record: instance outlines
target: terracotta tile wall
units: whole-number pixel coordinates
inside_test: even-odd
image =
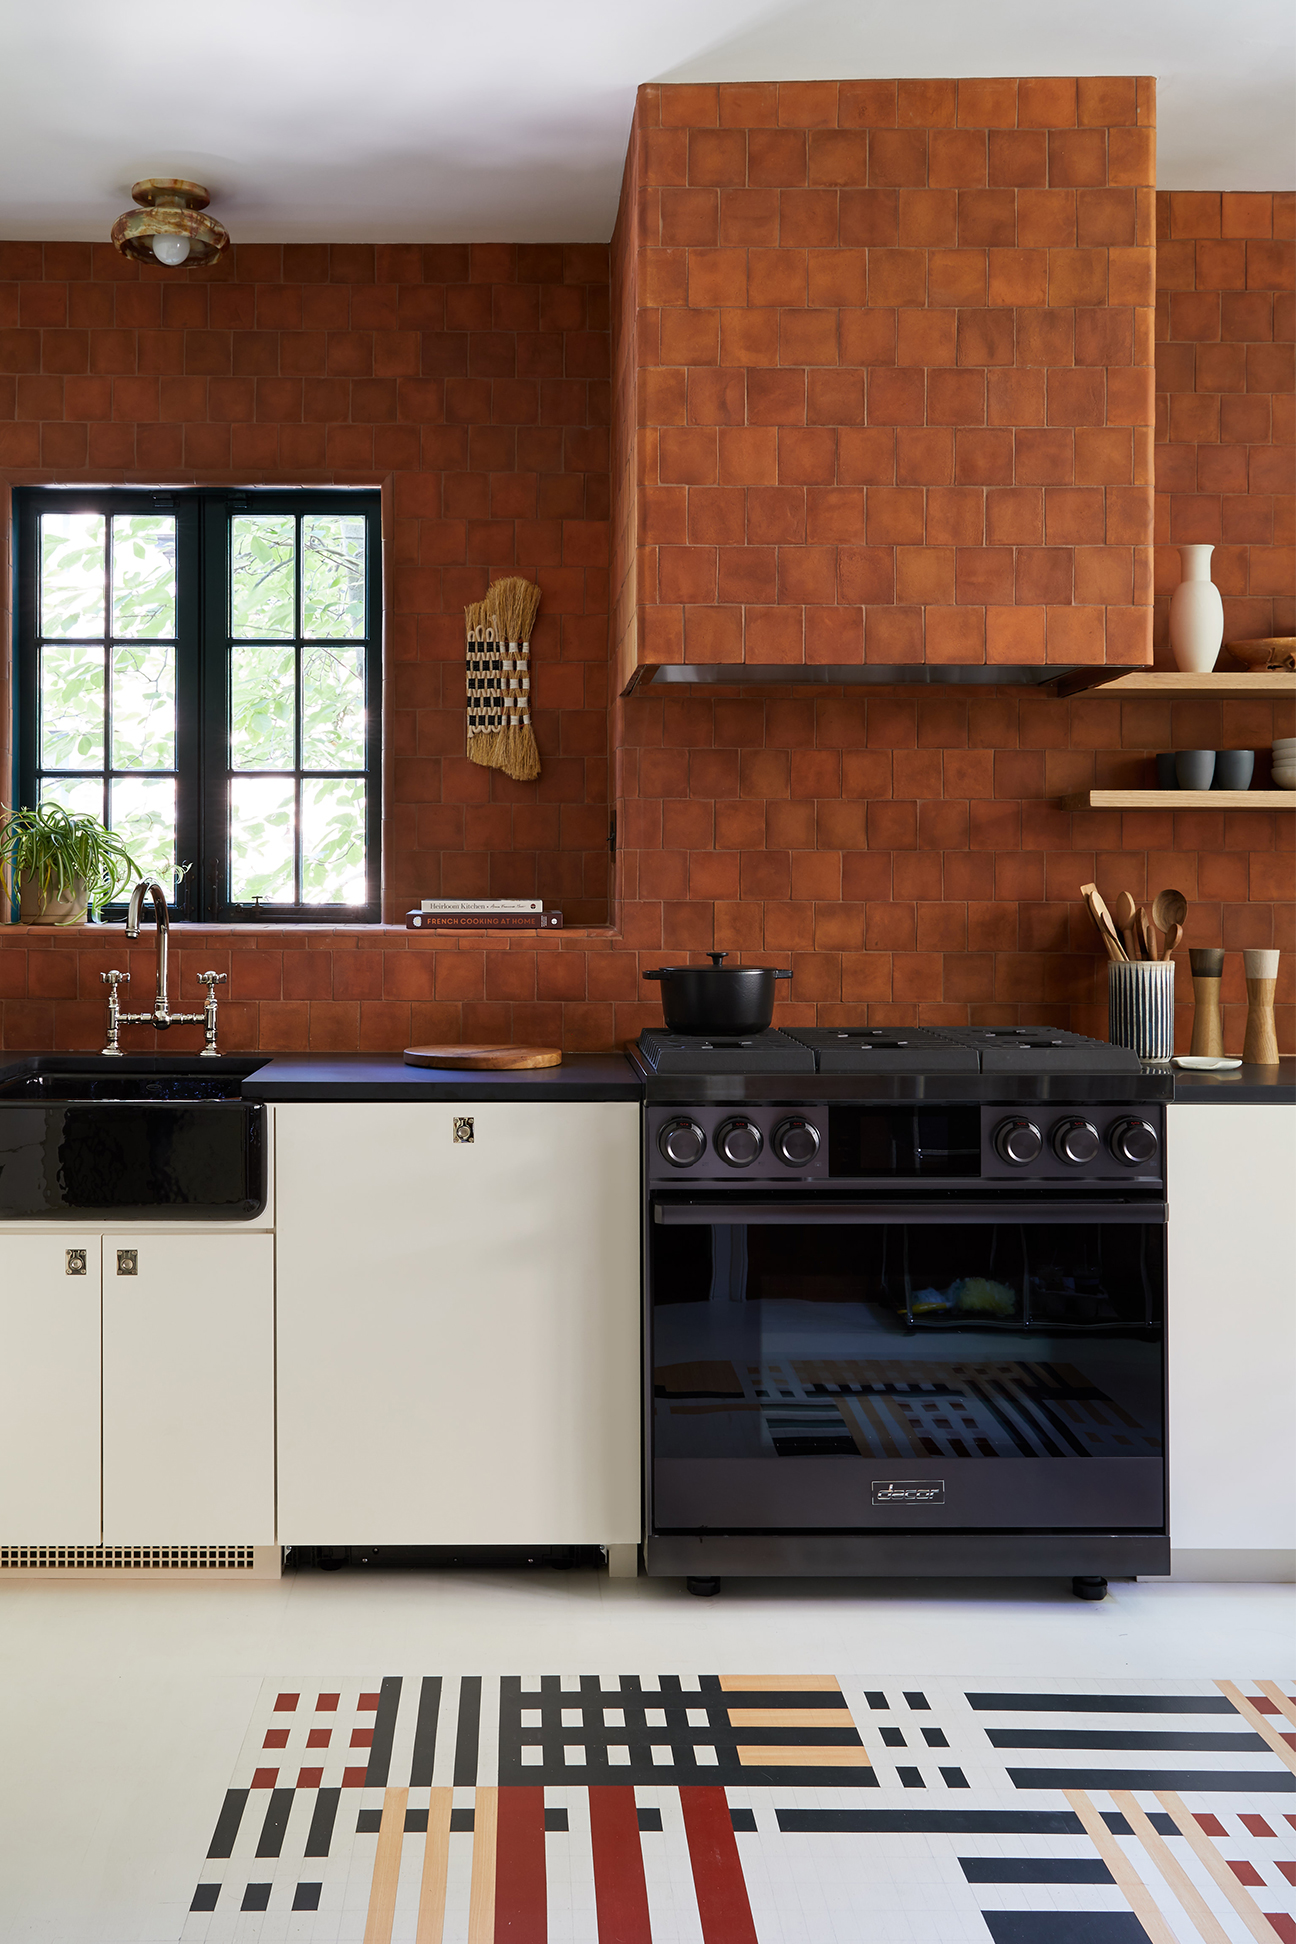
[[[1167,604],[1181,576],[1178,543],[1213,543],[1212,575],[1224,598],[1226,641],[1296,633],[1296,399],[1293,388],[1295,344],[1296,195],[1173,192],[1157,196],[1156,644],[1158,661],[1170,667]]]
[[[639,93],[621,229],[640,229],[636,400],[639,659],[657,663],[1144,662],[1150,660],[1153,374],[1154,82],[1120,78],[646,86]]]
[[[610,1047],[661,1016],[640,971],[713,946],[796,973],[777,1016],[787,1023],[1055,1023],[1105,1035],[1105,961],[1078,902],[1078,886],[1095,876],[1110,901],[1124,888],[1142,902],[1169,884],[1188,895],[1191,942],[1227,945],[1226,1041],[1239,1052],[1246,1013],[1240,948],[1274,943],[1284,947],[1279,1019],[1284,1051],[1296,1050],[1291,817],[1265,812],[1064,813],[1056,799],[1087,786],[1151,784],[1154,750],[1172,746],[1267,745],[1274,733],[1296,733],[1293,705],[1037,697],[1024,692],[799,693],[788,691],[636,695],[616,705],[624,771],[621,935],[554,934],[537,940],[464,940],[438,948],[408,932],[177,933],[174,964],[184,985],[201,969],[229,970],[221,1042],[232,1047],[399,1048],[416,1040],[474,1038]],[[104,1027],[102,969],[129,964],[136,991],[151,991],[153,957],[145,939],[124,959],[121,933],[0,931],[0,1044],[98,1047]],[[199,1044],[198,1028],[171,1033],[167,1050]],[[1191,1017],[1182,1003],[1177,1035],[1186,1049]],[[154,1035],[130,1027],[125,1043],[143,1048]]]
[[[395,916],[421,895],[542,896],[578,924],[607,920],[608,249],[597,245],[239,246],[210,272],[169,272],[124,260],[109,245],[0,243],[0,487],[21,482],[382,483],[386,491],[387,737],[386,910]],[[545,765],[538,783],[522,786],[463,757],[463,607],[503,571],[536,577],[545,596],[535,641],[536,730]]]
[[[1240,947],[1280,943],[1285,951],[1279,1020],[1284,1051],[1295,1051],[1292,818],[1253,812],[1064,814],[1056,799],[1094,784],[1150,784],[1153,751],[1174,746],[1268,745],[1274,734],[1296,734],[1292,706],[1053,699],[1021,693],[793,691],[768,689],[618,697],[611,712],[619,850],[618,931],[433,944],[398,930],[176,933],[175,972],[186,984],[205,967],[230,971],[221,1041],[232,1048],[394,1049],[422,1038],[559,1041],[571,1048],[614,1046],[660,1015],[639,979],[643,968],[713,946],[796,971],[780,1017],[810,1022],[1053,1022],[1102,1033],[1105,964],[1075,902],[1079,884],[1095,875],[1109,898],[1125,887],[1141,900],[1170,883],[1190,897],[1190,941],[1228,945],[1226,1039],[1240,1051],[1244,1012]],[[130,963],[135,990],[151,990],[152,960],[145,940],[125,960],[121,934],[0,928],[0,1046],[93,1048],[103,1042],[102,968]],[[396,657],[421,684],[453,666],[459,653],[457,607],[487,571],[469,552],[482,529],[463,512],[463,559],[433,561],[450,516],[396,509],[415,556],[392,625]],[[581,714],[590,717],[605,665],[564,611],[548,675],[582,669]],[[627,520],[611,530],[616,641],[636,645],[639,627]],[[418,426],[419,461],[406,490],[444,497],[460,474],[431,462],[444,430]],[[624,397],[634,341],[628,285],[618,282],[613,369]],[[406,772],[413,781],[452,773],[454,758],[416,741]],[[433,794],[412,841],[432,851],[450,800]],[[634,444],[627,435],[613,456],[615,478],[634,485]],[[429,688],[410,710],[434,728],[445,696]],[[599,773],[588,758],[585,808],[605,815]],[[197,1028],[159,1042],[170,1050],[199,1044]],[[135,427],[137,473],[154,423]],[[523,514],[509,515],[521,564]],[[420,362],[440,339],[418,330]],[[126,1043],[144,1048],[154,1036],[132,1027]],[[29,433],[0,418],[0,441]],[[599,475],[582,472],[588,511]],[[488,427],[467,426],[469,456]],[[1179,1042],[1186,1047],[1190,1022],[1181,1006]],[[613,248],[632,257],[623,225]]]

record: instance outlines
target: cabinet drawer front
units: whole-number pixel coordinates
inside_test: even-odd
[[[147,1230],[103,1238],[104,1540],[106,1544],[268,1544],[274,1540],[273,1301],[273,1238],[264,1234],[173,1235]]]
[[[639,1114],[634,1103],[473,1101],[278,1108],[277,1123],[280,1538],[285,1543],[521,1544],[634,1542],[640,1527]],[[456,1139],[455,1120],[473,1118],[472,1142]]]
[[[5,1395],[0,1417],[0,1544],[98,1544],[100,1534],[100,1248],[97,1233],[59,1230],[40,1234],[0,1235],[0,1368],[5,1372]]]

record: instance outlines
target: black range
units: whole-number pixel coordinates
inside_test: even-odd
[[[644,1085],[649,1572],[686,1574],[693,1591],[714,1592],[723,1574],[1068,1574],[1082,1597],[1101,1597],[1108,1575],[1168,1571],[1164,1450],[1165,1190],[1162,1155],[1170,1073],[1148,1070],[1132,1053],[1056,1029],[817,1029],[710,1038],[648,1031],[630,1054]]]

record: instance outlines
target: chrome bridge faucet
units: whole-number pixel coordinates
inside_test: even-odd
[[[155,881],[140,880],[131,893],[126,928],[126,939],[133,940],[139,937],[141,907],[145,896],[151,897],[155,914],[157,957],[156,997],[152,1013],[121,1012],[118,987],[129,982],[130,974],[116,969],[101,973],[101,979],[108,987],[108,1039],[102,1055],[122,1058],[118,1031],[122,1024],[144,1023],[162,1031],[176,1024],[199,1023],[205,1026],[205,1043],[200,1057],[217,1057],[217,985],[226,982],[227,974],[208,971],[197,974],[198,982],[206,986],[207,996],[202,1012],[170,1012],[168,997],[168,958],[169,920],[165,893]]]

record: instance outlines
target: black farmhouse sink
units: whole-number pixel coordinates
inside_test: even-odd
[[[262,1212],[266,1201],[265,1106],[241,1098],[242,1081],[265,1062],[253,1059],[188,1060],[146,1056],[116,1060],[42,1055],[0,1066],[0,1219],[248,1220]]]

